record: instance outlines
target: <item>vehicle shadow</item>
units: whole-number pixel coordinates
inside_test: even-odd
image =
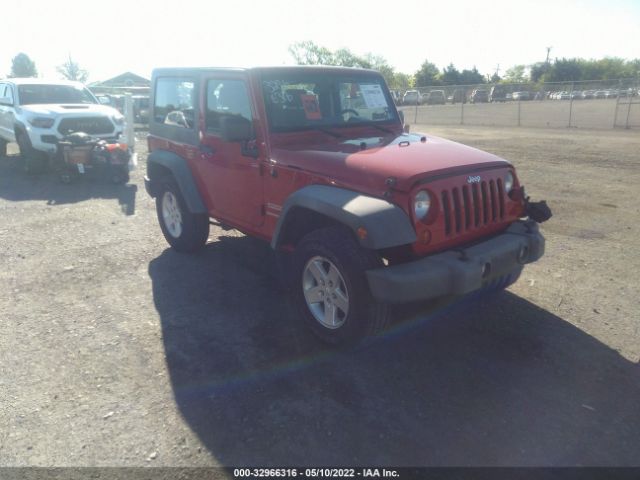
[[[83,178],[69,185],[62,184],[54,173],[46,173],[35,175],[27,175],[19,172],[15,165],[18,155],[10,155],[6,157],[0,157],[0,197],[10,201],[44,200],[47,205],[58,205],[75,203],[95,198],[116,199],[123,213],[128,216],[134,214],[137,189],[137,185],[132,184],[122,185],[116,185],[92,178]]]
[[[167,250],[149,264],[155,305],[160,317],[167,364],[176,402],[183,417],[220,464],[233,466],[342,465],[426,466],[433,465],[639,465],[640,425],[640,368],[565,320],[507,291],[484,300],[461,302],[436,315],[426,316],[414,308],[404,309],[403,320],[387,333],[356,348],[340,350],[324,348],[296,320],[275,277],[275,268],[268,246],[250,237],[221,237],[194,257]]]

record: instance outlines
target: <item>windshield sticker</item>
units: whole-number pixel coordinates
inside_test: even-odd
[[[301,94],[300,96],[302,104],[305,114],[306,118],[310,120],[318,120],[323,119],[319,107],[318,100],[316,95],[305,94]]]
[[[379,84],[364,84],[360,86],[360,87],[364,100],[366,104],[368,109],[383,108],[387,107],[387,102],[381,87]]]

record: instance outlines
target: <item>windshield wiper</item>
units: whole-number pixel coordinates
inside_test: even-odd
[[[374,127],[380,131],[391,134],[394,134],[395,132],[393,130],[386,128],[374,123],[366,123],[365,125]]]

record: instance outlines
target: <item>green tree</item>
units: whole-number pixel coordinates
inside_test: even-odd
[[[389,84],[391,89],[406,90],[411,88],[415,85],[414,78],[406,73],[400,72],[395,72],[393,82]]]
[[[444,85],[457,85],[461,83],[460,78],[460,73],[451,62],[447,67],[445,67],[440,77],[441,81]]]
[[[524,83],[526,80],[525,76],[525,72],[526,66],[524,65],[515,65],[507,70],[503,79],[504,83]]]
[[[440,77],[440,72],[436,65],[432,63],[427,60],[425,60],[422,64],[419,70],[414,74],[415,84],[416,87],[421,87],[437,85],[441,84],[439,77]]]
[[[538,62],[531,65],[530,68],[530,78],[531,82],[537,83],[537,82],[546,80],[544,77],[550,68],[549,64],[545,62]]]
[[[465,69],[460,73],[460,84],[467,85],[483,84],[487,81],[482,74],[481,75],[475,66],[471,70]]]
[[[292,56],[297,64],[302,65],[334,65],[334,54],[326,48],[318,45],[311,41],[303,41],[292,44],[289,48],[289,52]]]
[[[32,77],[37,77],[38,73],[36,67],[35,62],[31,60],[29,56],[24,53],[19,53],[12,59],[12,63],[11,72],[9,77],[19,77],[23,78]]]
[[[69,54],[68,60],[64,63],[55,68],[65,79],[73,81],[77,81],[85,83],[89,75],[87,70],[81,68],[79,64],[72,59]]]
[[[318,45],[311,41],[304,41],[295,43],[289,47],[289,51],[298,65],[329,65],[364,68],[376,70],[380,72],[390,86],[394,84],[395,80],[395,71],[388,63],[386,59],[380,56],[369,53],[361,56],[354,53],[347,48],[343,48],[333,51]]]

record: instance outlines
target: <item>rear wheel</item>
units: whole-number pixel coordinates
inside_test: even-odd
[[[182,252],[194,252],[205,246],[209,233],[209,215],[191,213],[188,209],[178,186],[170,179],[162,183],[156,198],[156,207],[158,219],[164,236],[168,243],[176,250]]]
[[[349,230],[339,227],[330,227],[315,231],[305,236],[294,251],[290,276],[290,284],[297,309],[307,325],[319,338],[328,343],[336,345],[352,343],[366,336],[380,332],[387,326],[390,318],[388,306],[376,303],[371,296],[364,271],[382,266],[379,256],[373,251],[362,249]]]

